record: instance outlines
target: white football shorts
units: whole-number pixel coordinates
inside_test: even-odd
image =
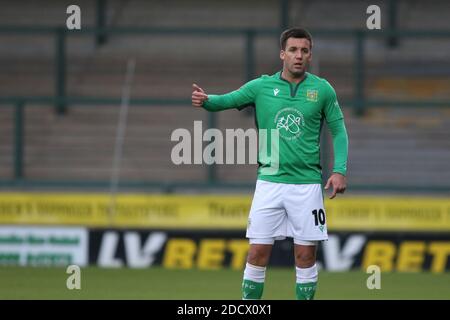
[[[327,240],[328,238],[326,222],[326,217],[321,184],[295,184],[277,183],[260,180],[257,180],[256,186],[248,221],[246,237],[250,239],[250,244],[273,244],[275,240],[282,240],[288,237],[293,238],[295,244],[304,245],[316,245],[318,241]]]

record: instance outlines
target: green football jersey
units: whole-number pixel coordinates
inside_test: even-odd
[[[342,111],[338,103],[335,91],[327,81],[310,73],[306,73],[306,77],[298,84],[292,83],[282,78],[281,71],[273,75],[264,75],[247,83],[237,90],[223,95],[208,95],[208,100],[203,104],[204,108],[210,111],[219,111],[234,108],[241,109],[250,105],[255,105],[256,126],[259,130],[266,129],[268,137],[271,130],[278,130],[279,164],[275,173],[266,174],[267,170],[263,169],[271,166],[270,162],[259,153],[258,160],[258,179],[274,182],[302,184],[322,183],[322,172],[320,162],[320,133],[324,119],[331,128],[336,128],[337,135],[332,131],[335,154],[335,159],[333,171],[345,175],[347,159],[347,135],[344,124]]]

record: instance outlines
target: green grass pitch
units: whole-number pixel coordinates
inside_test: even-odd
[[[157,267],[145,269],[103,269],[95,267],[81,268],[81,290],[67,290],[66,281],[69,276],[64,268],[0,267],[0,300],[9,299],[131,299],[168,300],[239,300],[242,272],[228,269],[216,271],[186,270],[170,270]],[[315,299],[450,299],[450,274],[414,273],[381,273],[381,289],[367,290],[366,281],[370,275],[360,271],[333,273],[322,271],[319,276],[319,284]],[[293,300],[295,296],[294,291],[295,274],[293,269],[268,268],[263,299],[276,300]]]

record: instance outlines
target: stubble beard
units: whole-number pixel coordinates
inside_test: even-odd
[[[293,78],[297,79],[302,78],[305,74],[305,70],[301,71],[297,71],[289,70],[289,71],[291,74]]]

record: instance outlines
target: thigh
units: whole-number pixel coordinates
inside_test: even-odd
[[[247,238],[277,238],[285,234],[287,214],[282,204],[283,185],[259,180],[258,179],[249,216],[247,228]]]
[[[284,202],[288,218],[288,234],[296,240],[307,240],[311,241],[318,240],[328,240],[326,220],[326,215],[324,205],[322,189],[321,184],[306,184],[304,185],[292,185],[289,192],[285,194]]]

